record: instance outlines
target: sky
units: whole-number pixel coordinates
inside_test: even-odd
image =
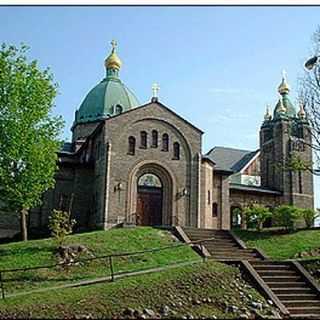
[[[291,90],[291,101],[296,103],[299,79],[303,74],[303,63],[312,53],[312,35],[320,24],[320,6],[263,6],[213,6],[209,7],[183,6],[178,7],[136,6],[54,7],[50,6],[34,7],[9,7],[1,6],[0,11],[0,42],[18,45],[22,42],[30,46],[29,57],[38,60],[42,68],[50,67],[59,86],[59,94],[56,99],[54,113],[62,115],[65,121],[64,140],[70,140],[74,114],[88,92],[105,76],[104,59],[110,52],[112,38],[118,41],[117,51],[123,63],[120,75],[123,82],[134,91],[142,105],[150,100],[152,83],[157,82],[160,86],[159,99],[163,103],[204,131],[203,142],[203,154],[215,146],[224,146],[252,150],[259,148],[259,129],[263,120],[266,104],[270,104],[273,109],[278,99],[277,88],[281,80],[282,70],[286,70]],[[320,178],[315,180],[316,206],[320,208]]]

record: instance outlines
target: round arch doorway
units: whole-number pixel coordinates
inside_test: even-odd
[[[152,173],[143,173],[137,180],[137,197],[136,220],[136,224],[145,226],[150,225],[162,225],[163,191],[163,186],[162,182],[158,176]]]

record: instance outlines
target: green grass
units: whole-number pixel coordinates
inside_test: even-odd
[[[240,274],[237,268],[211,261],[206,263],[200,263],[195,265],[176,268],[156,273],[120,279],[112,283],[108,282],[89,286],[50,291],[20,297],[10,298],[5,301],[0,301],[0,318],[77,318],[81,317],[104,318],[122,318],[124,310],[128,307],[141,310],[148,307],[158,313],[162,305],[168,305],[175,313],[174,317],[178,318],[187,314],[192,314],[194,318],[204,317],[208,318],[214,315],[218,318],[238,318],[239,313],[225,313],[225,303],[236,305],[242,313],[247,309],[250,300],[265,301],[254,289],[250,287],[240,278]],[[196,305],[189,299],[197,299],[201,300],[205,298],[211,298],[213,302]],[[240,297],[240,289],[246,297]],[[251,297],[246,298],[249,294]]]
[[[265,254],[269,257],[273,259],[292,259],[298,253],[320,247],[320,230],[303,230],[287,234],[280,233],[275,231],[264,231],[260,232],[243,230],[235,230],[235,233],[244,241],[245,241],[248,247],[254,247],[262,249]]]
[[[101,256],[116,253],[139,251],[179,244],[172,236],[170,232],[150,227],[140,227],[129,229],[112,229],[108,231],[99,231],[74,235],[68,237],[66,242],[69,244],[80,244],[84,245],[96,256]],[[59,267],[52,269],[45,269],[7,273],[4,274],[5,289],[7,294],[23,291],[58,285],[111,275],[107,260],[100,259],[63,269]],[[54,254],[55,250],[55,243],[53,239],[44,239],[0,245],[0,270],[6,269],[32,267],[42,265],[48,265],[56,263],[57,259]],[[178,262],[182,262],[200,259],[198,255],[188,246],[152,253],[146,253],[138,256],[120,257],[114,258],[114,268],[115,272],[125,272],[162,266]],[[84,255],[83,259],[90,256]]]

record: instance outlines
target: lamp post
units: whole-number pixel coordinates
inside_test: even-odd
[[[305,62],[304,66],[307,71],[311,71],[319,62],[320,60],[320,56],[314,56],[310,58]]]

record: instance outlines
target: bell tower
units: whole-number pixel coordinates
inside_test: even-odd
[[[312,163],[312,150],[310,146],[312,140],[308,121],[302,104],[298,113],[289,98],[289,94],[290,88],[287,82],[286,75],[287,74],[283,73],[282,81],[278,88],[279,95],[279,100],[272,115],[268,106],[260,131],[261,169],[261,182],[262,186],[282,192],[282,203],[294,205],[303,208],[313,208],[314,204],[313,193],[313,176],[311,172],[307,170],[292,170],[292,161],[298,161],[307,165]]]

